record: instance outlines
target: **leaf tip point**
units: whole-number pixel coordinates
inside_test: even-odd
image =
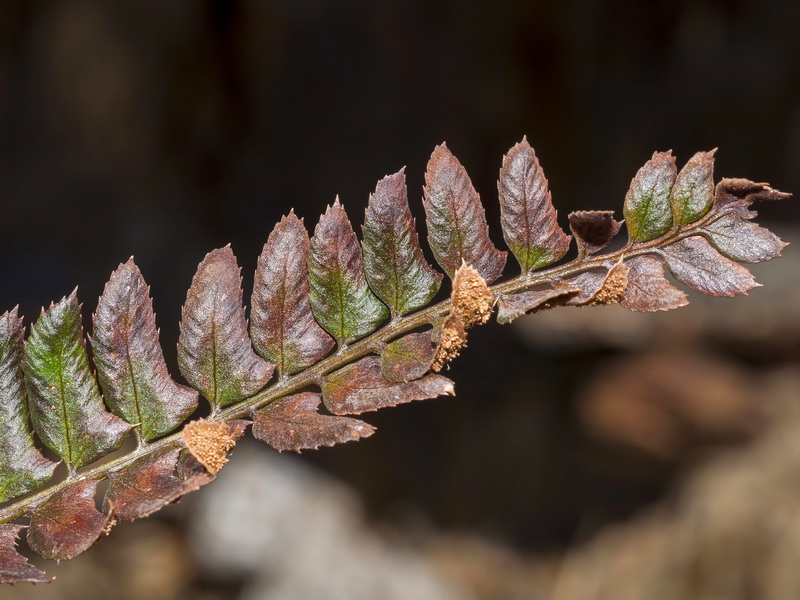
[[[436,145],[431,155],[431,161],[440,156],[453,156],[452,153],[448,147],[446,141],[442,141],[440,144]]]
[[[517,143],[512,148],[505,156],[509,154],[514,151],[533,151],[533,149],[525,134],[522,139]]]
[[[672,149],[669,149],[665,151],[655,151],[652,155],[650,160],[654,161],[662,159],[668,159],[675,163],[676,159]]]

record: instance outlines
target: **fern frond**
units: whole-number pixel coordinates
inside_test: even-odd
[[[491,241],[484,208],[463,166],[444,144],[435,148],[425,176],[424,203],[429,243],[435,259],[451,280],[450,298],[430,306],[444,276],[426,263],[408,204],[404,170],[382,179],[369,200],[360,244],[339,198],[326,210],[310,239],[302,221],[292,213],[276,224],[256,266],[249,334],[236,259],[230,247],[214,250],[201,261],[183,307],[179,344],[179,369],[191,388],[173,381],[163,360],[147,284],[131,258],[113,274],[95,311],[91,341],[98,379],[91,372],[80,322],[80,307],[75,292],[41,314],[23,347],[23,329],[15,309],[0,316],[0,502],[0,582],[45,582],[48,578],[14,550],[22,525],[13,521],[28,518],[27,540],[32,550],[49,559],[68,559],[87,549],[120,518],[134,521],[213,481],[239,437],[252,424],[253,435],[279,451],[312,449],[372,436],[374,427],[351,416],[402,403],[454,393],[454,383],[439,373],[467,344],[468,329],[486,322],[496,308],[499,323],[557,306],[588,306],[616,303],[635,311],[669,310],[687,304],[687,296],[664,277],[665,265],[680,283],[713,297],[743,294],[757,285],[743,263],[761,262],[778,256],[785,245],[777,236],[753,223],[752,201],[788,198],[766,184],[728,178],[713,186],[713,151],[697,153],[679,173],[671,153],[656,153],[634,177],[623,206],[629,239],[621,249],[601,254],[622,228],[611,211],[579,211],[567,217],[578,250],[575,259],[559,264],[572,240],[559,226],[547,182],[534,150],[524,138],[503,158],[498,184],[503,236],[522,273],[499,284],[508,256]],[[67,464],[67,478],[48,484],[56,467],[35,446],[28,421],[40,439]],[[104,462],[97,462],[118,447],[131,429],[138,435],[138,447]],[[207,401],[210,417],[183,424],[197,406],[199,394]],[[100,512],[94,504],[98,483],[110,482]]]

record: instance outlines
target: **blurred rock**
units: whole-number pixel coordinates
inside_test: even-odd
[[[449,535],[440,534],[430,537],[424,545],[425,550],[432,567],[448,579],[470,590],[478,600],[546,600],[550,565],[532,556],[525,556],[508,547],[483,538],[466,534]]]
[[[131,523],[122,523],[113,528],[110,538],[102,537],[93,548],[72,560],[60,564],[34,559],[54,580],[51,584],[3,586],[0,595],[3,600],[165,600],[176,600],[193,596],[189,592],[193,570],[187,550],[180,534],[173,525],[156,518]]]
[[[745,441],[761,431],[767,420],[768,409],[755,392],[752,380],[739,365],[688,351],[683,353],[653,353],[648,355],[623,357],[599,372],[578,395],[577,408],[580,419],[589,434],[604,442],[629,447],[652,455],[662,460],[677,461],[698,448],[713,443]]]
[[[772,373],[761,382],[759,392],[763,399],[774,403],[778,417],[769,432],[744,449],[719,456],[692,475],[674,498],[648,514],[608,530],[586,545],[566,554],[548,597],[554,600],[605,600],[611,598],[634,600],[701,598],[705,600],[785,600],[800,597],[800,571],[796,568],[800,550],[800,435],[799,372],[794,366]]]
[[[200,570],[208,578],[226,579],[245,577],[249,581],[240,597],[244,600],[407,600],[469,600],[469,594],[437,576],[413,550],[390,544],[368,526],[354,493],[293,456],[277,454],[266,447],[244,441],[236,448],[233,459],[221,473],[217,481],[197,497],[196,513],[190,524],[190,539]]]

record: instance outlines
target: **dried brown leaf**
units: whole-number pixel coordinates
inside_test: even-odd
[[[536,290],[501,296],[498,301],[497,323],[506,324],[521,316],[531,313],[536,313],[546,309],[565,305],[582,291],[578,288],[561,287],[541,290]]]
[[[24,582],[41,583],[48,583],[52,580],[33,565],[28,562],[26,558],[19,554],[16,550],[16,542],[20,532],[26,526],[10,523],[0,524],[0,584]]]
[[[607,275],[607,271],[594,270],[581,273],[575,277],[566,280],[561,284],[566,289],[576,289],[580,291],[567,301],[567,305],[574,306],[581,306],[587,304],[595,295],[600,290]]]
[[[99,512],[95,505],[95,496],[99,480],[85,479],[76,482],[56,493],[43,505],[33,511],[27,535],[28,544],[33,551],[45,558],[52,560],[66,560],[78,555],[90,548],[104,531],[111,516]]]
[[[772,189],[767,183],[759,183],[740,178],[723,178],[717,185],[715,189],[715,203],[718,208],[729,208],[728,204],[733,203],[745,207],[754,202],[783,200],[790,198],[791,194]]]
[[[634,311],[647,312],[664,311],[684,306],[689,303],[685,293],[671,285],[664,275],[664,268],[661,260],[651,256],[641,256],[625,261],[629,269],[628,278],[628,284],[620,304],[624,307]]]
[[[622,222],[614,220],[612,211],[577,211],[569,214],[569,225],[577,244],[580,255],[593,254],[606,247],[617,234],[622,226]]]
[[[194,474],[185,479],[176,476],[175,472],[180,449],[173,447],[160,452],[154,456],[146,456],[136,461],[124,469],[109,476],[110,484],[105,500],[108,510],[116,517],[130,521],[147,516],[176,501],[183,496],[198,489],[214,480],[214,476],[204,472]]]
[[[327,376],[322,384],[323,400],[327,408],[336,415],[357,414],[413,401],[433,398],[445,394],[454,395],[453,381],[439,375],[428,375],[418,380],[405,383],[394,383],[385,379],[381,373],[379,356],[369,356]]]
[[[605,272],[599,271],[588,271],[562,283],[566,289],[579,289],[579,293],[567,302],[568,305],[585,306],[606,305],[620,302],[624,296],[628,279],[628,267],[620,260]]]
[[[321,446],[330,446],[355,440],[372,435],[376,431],[374,427],[360,420],[346,417],[319,414],[317,410],[322,398],[319,393],[306,392],[281,398],[255,413],[252,432],[255,437],[279,451],[299,451],[305,449],[317,449]]]

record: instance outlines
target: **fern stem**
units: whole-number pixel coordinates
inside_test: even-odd
[[[312,385],[319,385],[324,376],[366,355],[380,351],[386,343],[403,334],[423,326],[432,325],[449,313],[451,305],[450,298],[405,316],[394,319],[370,335],[341,349],[301,372],[286,378],[280,377],[276,383],[240,402],[213,413],[214,418],[225,421],[249,417],[255,411],[280,398]],[[695,234],[697,229],[718,219],[728,211],[711,211],[699,220],[651,241],[631,243],[616,251],[586,257],[580,255],[572,261],[536,272],[522,274],[510,280],[490,286],[493,297],[525,291],[537,286],[550,284],[589,270],[612,265],[621,259],[654,253],[660,248]],[[182,430],[153,442],[141,444],[131,452],[84,470],[36,493],[11,503],[0,510],[0,523],[8,522],[22,517],[39,507],[53,495],[71,484],[88,479],[102,479],[143,457],[170,447],[183,447]]]

